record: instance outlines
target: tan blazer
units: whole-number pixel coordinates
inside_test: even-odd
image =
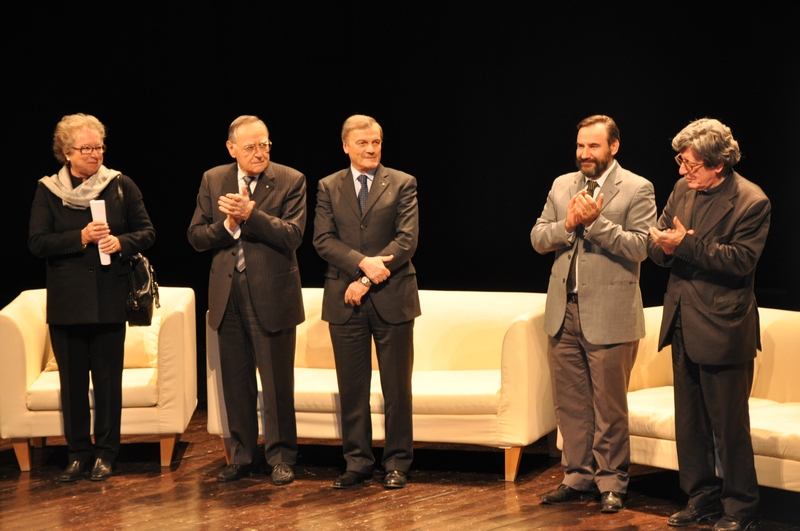
[[[605,180],[600,192],[605,197],[599,217],[581,238],[576,236],[571,243],[564,228],[569,200],[583,187],[585,179],[580,171],[560,176],[554,181],[542,213],[531,231],[531,241],[535,250],[541,254],[556,252],[548,287],[544,328],[550,337],[557,335],[563,324],[567,299],[566,284],[573,253],[578,252],[579,308],[582,329],[586,339],[592,343],[603,345],[634,341],[645,336],[644,320],[639,282],[640,264],[647,256],[648,230],[656,221],[656,208],[653,185],[648,180],[624,169],[618,163]]]

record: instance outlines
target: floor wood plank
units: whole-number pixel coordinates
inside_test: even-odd
[[[627,510],[615,515],[600,514],[597,501],[559,506],[541,505],[538,496],[558,485],[562,477],[559,463],[548,456],[547,441],[542,440],[524,450],[518,481],[514,483],[503,482],[504,452],[469,446],[422,444],[417,448],[409,487],[396,491],[381,488],[382,473],[377,471],[372,483],[348,492],[330,488],[343,463],[340,447],[312,440],[302,442],[295,483],[284,487],[273,487],[263,472],[234,483],[219,484],[215,476],[225,464],[219,440],[205,432],[206,412],[198,409],[177,447],[176,457],[169,468],[160,467],[159,437],[123,437],[123,448],[113,477],[105,483],[82,481],[72,484],[59,484],[57,478],[67,459],[63,438],[48,439],[46,448],[32,450],[31,472],[20,472],[10,440],[0,441],[0,530],[156,529],[179,530],[223,529],[382,530],[473,530],[574,529],[644,531],[667,529],[667,516],[683,507],[686,497],[680,491],[676,472],[637,466],[632,467]],[[762,487],[762,521],[758,531],[800,530],[800,494]],[[686,529],[712,529],[709,525]]]

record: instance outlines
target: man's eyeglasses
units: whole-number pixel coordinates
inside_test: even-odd
[[[682,158],[683,157],[679,154],[673,157],[679,166],[685,165],[688,171],[694,171],[698,167],[704,165],[704,162],[700,161],[701,162],[694,162],[688,161]]]
[[[91,154],[93,151],[97,151],[98,154],[102,154],[107,151],[107,145],[102,144],[98,146],[92,146],[86,145],[78,147],[74,146],[73,145],[72,149],[78,151],[82,154],[87,155]]]
[[[267,142],[263,142],[256,144],[251,144],[239,147],[248,155],[255,153],[256,148],[260,149],[263,153],[269,153],[273,142],[269,141]]]

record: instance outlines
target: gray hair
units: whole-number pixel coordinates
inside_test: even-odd
[[[63,164],[67,164],[67,158],[65,152],[71,149],[77,132],[84,129],[93,129],[100,135],[101,141],[105,141],[105,127],[96,117],[81,113],[63,116],[61,120],[57,125],[54,133],[53,142],[53,151],[56,159]]]
[[[266,125],[261,119],[256,116],[252,115],[242,115],[237,118],[230,124],[228,134],[228,141],[236,144],[236,132],[239,127],[243,125],[251,123],[260,122],[267,129]]]
[[[702,160],[706,167],[713,168],[723,162],[725,174],[729,173],[731,169],[741,158],[738,142],[732,136],[731,129],[716,119],[704,118],[692,122],[679,132],[672,141],[672,147],[676,152],[681,152],[688,148],[692,148]]]
[[[348,136],[351,131],[370,128],[374,125],[377,125],[380,133],[381,140],[383,140],[383,133],[382,128],[375,119],[369,116],[357,114],[349,117],[344,123],[342,129],[342,139],[343,143],[346,142]]]
[[[609,146],[615,142],[620,140],[620,132],[618,127],[613,119],[605,115],[593,115],[582,120],[577,126],[577,130],[599,123],[603,124],[605,126],[607,133]]]

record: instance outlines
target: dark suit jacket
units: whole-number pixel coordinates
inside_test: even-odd
[[[241,226],[248,283],[259,321],[270,332],[293,327],[305,320],[300,275],[296,258],[296,250],[302,242],[306,219],[306,188],[304,175],[288,167],[270,161],[252,196],[256,205],[249,219]],[[198,251],[214,250],[209,281],[209,325],[216,330],[221,323],[228,301],[232,277],[237,259],[237,243],[223,225],[226,216],[218,209],[218,198],[228,193],[239,193],[237,178],[237,163],[212,168],[204,174],[197,200],[197,206],[187,233],[190,244]]]
[[[587,340],[595,344],[609,344],[630,342],[644,337],[645,329],[639,280],[640,264],[647,256],[646,242],[649,228],[656,220],[656,208],[653,185],[644,178],[624,169],[618,163],[606,179],[600,191],[605,199],[599,216],[582,238],[576,236],[574,242],[568,241],[565,225],[567,211],[570,200],[583,186],[585,178],[579,171],[558,177],[553,184],[542,213],[531,231],[531,243],[538,253],[556,252],[548,287],[544,328],[548,335],[555,337],[562,328],[567,304],[566,282],[573,254],[578,251],[580,314],[581,326]]]
[[[125,259],[150,247],[155,240],[155,232],[142,200],[141,192],[130,178],[120,174],[119,180],[113,178],[97,198],[105,201],[107,220],[112,234],[119,238],[122,251],[113,255],[110,266],[101,266],[96,243],[82,248],[80,231],[92,220],[91,209],[75,210],[63,206],[62,201],[39,182],[31,210],[29,230],[29,248],[35,256],[47,259],[47,320],[49,324],[60,325],[103,323],[124,323],[127,319],[125,308],[129,287]],[[119,194],[118,181],[123,188],[124,206]]]
[[[379,165],[376,172],[363,216],[360,212],[350,167],[319,180],[315,218],[314,244],[319,255],[328,262],[323,299],[322,319],[335,324],[342,324],[348,322],[354,308],[344,302],[344,293],[354,278],[361,260],[368,256],[394,255],[394,259],[386,264],[391,273],[389,279],[370,288],[368,295],[379,314],[387,323],[394,324],[410,321],[421,314],[415,268],[410,260],[417,248],[419,227],[415,177],[402,172]]]
[[[678,180],[658,222],[658,229],[674,228],[673,219],[676,214],[685,228],[696,230],[694,235],[687,234],[672,256],[665,255],[662,249],[649,240],[648,254],[657,264],[672,268],[664,300],[664,309],[658,348],[671,344],[672,328],[676,312],[680,310],[686,353],[695,363],[717,365],[742,363],[754,358],[761,346],[757,307],[754,292],[754,280],[756,265],[763,250],[769,229],[771,206],[767,197],[758,186],[734,172],[723,181],[720,190],[698,225],[692,220],[692,213],[697,192],[688,188],[685,179]]]

